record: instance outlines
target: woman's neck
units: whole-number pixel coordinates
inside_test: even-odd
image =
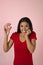
[[[20,32],[21,37],[25,37],[25,34],[21,33]]]

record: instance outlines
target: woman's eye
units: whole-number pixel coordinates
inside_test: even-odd
[[[23,27],[23,25],[20,26]]]
[[[28,25],[25,26],[28,27]]]
[[[25,25],[25,27],[28,27],[28,25]],[[24,27],[22,24],[21,27]]]

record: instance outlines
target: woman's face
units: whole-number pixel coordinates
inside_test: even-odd
[[[26,22],[21,22],[20,25],[20,29],[21,33],[26,33],[28,29],[29,31],[29,27],[30,28],[28,23]]]

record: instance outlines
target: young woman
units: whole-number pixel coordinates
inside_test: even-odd
[[[14,43],[14,50],[15,58],[13,64],[14,65],[33,65],[32,53],[33,53],[36,47],[36,41],[37,37],[36,39],[36,34],[33,30],[33,27],[31,21],[28,17],[24,17],[22,18],[21,18],[18,24],[17,32],[12,33],[12,34],[9,41],[8,42],[8,38],[11,28],[12,28],[10,23],[5,24],[4,27],[4,41],[3,48],[5,52],[8,52],[9,50],[12,46]]]

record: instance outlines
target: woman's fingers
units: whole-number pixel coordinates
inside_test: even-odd
[[[9,26],[8,30],[9,28],[9,31],[12,27],[13,26]]]
[[[6,23],[4,26],[5,29],[8,30],[6,29],[11,29],[12,27],[11,28],[11,23]]]
[[[8,36],[12,27],[11,24],[12,23],[6,23],[4,26],[4,27],[5,32]]]
[[[31,31],[29,28],[26,33],[26,35],[28,35],[32,32]]]
[[[6,25],[7,27],[12,25],[10,24],[12,23],[7,23]]]

